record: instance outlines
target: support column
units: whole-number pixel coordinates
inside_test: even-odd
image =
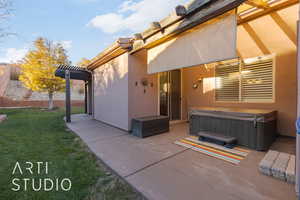
[[[92,97],[93,99],[92,94],[93,87],[92,89],[92,80],[89,80],[88,83],[88,88],[87,86],[88,90],[88,114],[91,115],[92,115],[92,108],[93,110],[92,103]]]
[[[85,100],[85,112],[87,115],[88,111],[88,103],[87,100],[88,102],[88,97],[87,84],[88,84],[86,80],[84,86]]]
[[[70,83],[70,71],[68,70],[65,71],[66,88],[66,122],[69,123],[71,122],[71,98]]]

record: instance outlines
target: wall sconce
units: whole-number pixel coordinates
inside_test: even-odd
[[[148,80],[146,79],[148,78],[142,78],[141,81],[141,85],[144,86],[144,93],[146,93],[146,88],[149,84]]]
[[[196,83],[193,84],[193,89],[196,89],[200,86]]]
[[[203,78],[199,78],[198,80],[194,82],[192,87],[194,88],[192,89],[196,89],[200,86],[198,85],[201,84],[203,80]]]
[[[145,78],[144,77],[141,81],[141,84],[145,87],[149,86],[148,85],[148,80]]]

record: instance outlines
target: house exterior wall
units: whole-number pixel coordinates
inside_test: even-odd
[[[94,91],[94,117],[95,119],[109,124],[125,130],[129,130],[128,115],[129,104],[128,103],[128,64],[128,52],[115,58],[109,62],[99,67],[94,70],[94,81],[93,85]]]
[[[284,32],[287,32],[283,27],[288,27],[288,32],[296,34],[296,22],[298,10],[298,4],[279,11],[272,15],[268,15],[239,26],[237,32],[237,49],[242,58],[248,58],[271,54],[275,54],[275,102],[271,103],[232,103],[216,102],[214,96],[214,69],[198,66],[182,69],[182,119],[187,119],[188,108],[192,106],[218,106],[233,107],[273,109],[278,111],[278,130],[281,135],[291,136],[295,136],[295,127],[297,95],[296,62],[296,43]],[[159,103],[158,102],[158,74],[147,75],[147,50],[142,50],[132,55],[126,53],[101,66],[95,70],[94,91],[94,118],[126,130],[130,130],[131,118],[158,114]],[[192,86],[199,77],[204,78],[202,84],[196,90]],[[149,85],[144,87],[141,83],[141,79],[146,79]],[[278,18],[280,23],[284,22],[284,26],[279,24],[273,19]]]
[[[297,75],[296,65],[297,61],[296,48],[295,44],[274,21],[271,16],[267,15],[251,22],[248,24],[250,25],[266,48],[263,50],[255,41],[247,31],[243,25],[238,27],[237,44],[237,48],[243,59],[260,56],[267,54],[275,54],[276,59],[275,60],[275,103],[226,103],[216,102],[214,96],[214,69],[206,69],[205,67],[201,66],[183,69],[183,93],[184,117],[187,118],[187,111],[189,106],[212,106],[233,107],[250,108],[273,109],[278,111],[278,131],[281,135],[292,136],[296,135],[295,124],[297,108]],[[296,26],[295,19],[297,19],[298,5],[296,5],[283,10],[276,12],[284,21],[291,30],[296,34]],[[199,77],[204,78],[198,89],[193,89],[192,85]]]
[[[129,56],[129,89],[128,87],[129,95],[129,124],[131,124],[131,119],[133,118],[146,116],[157,115],[158,113],[158,74],[150,74],[152,75],[147,74],[147,50],[143,50]],[[143,78],[148,81],[148,86],[143,86],[141,82]]]
[[[276,69],[275,103],[232,103],[216,102],[214,95],[215,92],[214,87],[214,69],[207,70],[202,66],[183,69],[183,88],[184,96],[183,100],[184,108],[184,117],[187,119],[188,108],[192,106],[211,106],[232,107],[245,108],[268,109],[273,109],[278,111],[278,132],[282,135],[295,136],[295,125],[294,125],[296,118],[296,79],[295,70],[296,62],[295,64],[296,54],[292,54],[288,55],[281,55],[276,58]],[[193,89],[193,83],[200,77],[204,78],[202,82],[197,89]]]

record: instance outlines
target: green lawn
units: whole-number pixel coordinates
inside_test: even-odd
[[[88,152],[86,147],[78,137],[73,133],[68,131],[63,120],[64,112],[62,109],[54,111],[50,111],[38,109],[0,109],[0,113],[8,115],[8,120],[0,124],[0,200],[57,200],[66,199],[71,200],[110,199],[142,199],[139,195],[133,191],[131,187],[111,173],[96,159],[94,155]],[[43,182],[45,178],[50,178],[54,183],[54,189],[50,191],[43,191],[44,189],[35,192],[32,188],[32,180],[34,180],[35,188],[38,189],[39,181],[42,181],[41,186],[44,187]],[[64,178],[70,178],[72,185],[70,191],[62,191],[61,186],[58,187],[58,191],[56,191],[56,182],[57,177],[59,183]],[[16,170],[14,176],[12,173],[15,166],[18,161],[24,174],[20,174],[20,170]],[[30,162],[34,164],[32,169],[33,175],[25,167],[31,165],[24,162]],[[12,183],[14,178],[21,179],[14,182],[20,187],[19,191],[12,191],[12,188],[17,189],[17,186]],[[40,174],[38,174],[38,166],[36,162],[44,162],[41,166]],[[25,190],[24,178],[28,178],[27,189]],[[48,173],[45,172],[45,161],[48,162]],[[74,108],[72,112],[82,112],[82,109]],[[64,181],[63,187],[68,188],[69,184]]]

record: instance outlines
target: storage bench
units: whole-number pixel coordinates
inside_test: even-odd
[[[246,109],[231,108],[213,107],[194,107],[189,109],[190,134],[198,136],[198,132],[204,131],[211,132],[223,135],[234,137],[237,139],[237,144],[253,149],[262,151],[267,150],[276,138],[277,132],[276,120],[276,116],[277,112],[272,110]]]
[[[132,119],[132,134],[135,136],[143,138],[146,137],[155,135],[169,131],[169,118],[166,116],[150,116],[146,117],[136,118]]]

